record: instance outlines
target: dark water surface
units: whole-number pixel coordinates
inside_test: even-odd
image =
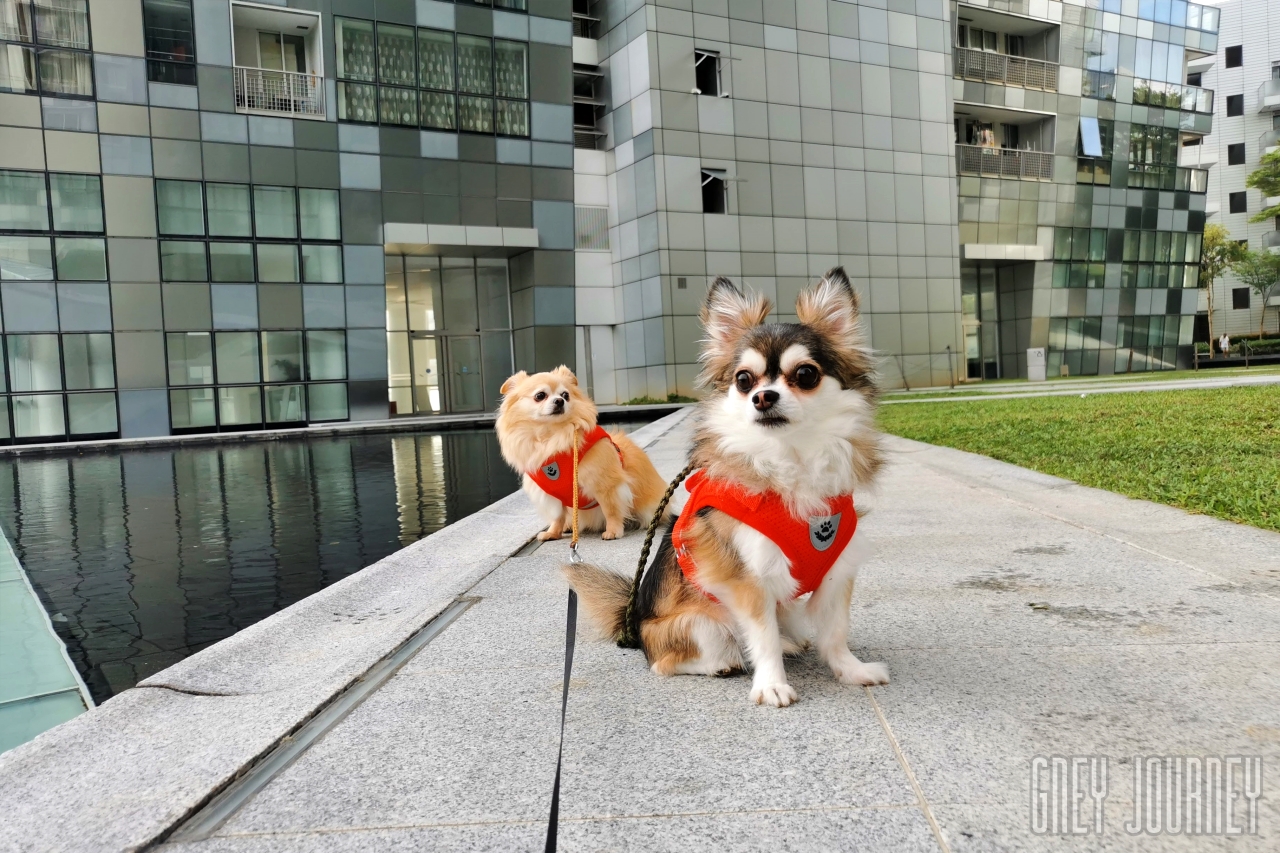
[[[501,459],[492,430],[350,436],[0,458],[0,521],[87,686],[98,702],[518,489],[518,478]],[[607,426],[637,429],[642,422]]]

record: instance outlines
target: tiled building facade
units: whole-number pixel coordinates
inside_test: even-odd
[[[1212,127],[1213,91],[1186,85],[1186,65],[1217,50],[1218,10],[1176,0],[976,0],[955,6],[957,18],[954,85],[966,367],[969,378],[1027,377],[1029,348],[1047,348],[1047,374],[1104,374],[1166,369],[1190,363],[1200,242],[1206,215],[1206,172],[1179,159],[1180,142],[1202,138]]]
[[[1183,149],[1188,160],[1200,157],[1211,166],[1208,197],[1214,221],[1226,227],[1234,240],[1245,241],[1249,249],[1280,252],[1280,232],[1275,221],[1251,223],[1249,217],[1272,205],[1260,191],[1246,187],[1247,176],[1259,166],[1260,157],[1280,146],[1280,7],[1266,0],[1231,0],[1221,6],[1221,27],[1218,53],[1191,67],[1191,72],[1219,93],[1215,109],[1213,132],[1200,147]],[[1260,296],[1229,273],[1214,283],[1213,334],[1256,334],[1264,317]],[[1275,308],[1280,299],[1275,297],[1267,308],[1266,332],[1275,331]]]
[[[404,0],[0,0],[0,302],[5,346],[0,440],[21,442],[249,429],[488,407],[514,364],[531,369],[574,360],[571,6],[567,0],[495,0],[479,4]]]
[[[849,3],[824,0],[608,0],[578,6],[581,40],[576,41],[579,247],[576,283],[580,365],[590,365],[590,384],[597,397],[608,401],[693,393],[699,334],[696,313],[707,282],[722,273],[775,299],[778,319],[790,319],[799,290],[835,264],[843,264],[859,291],[872,344],[886,356],[882,373],[887,384],[946,384],[949,348],[956,354],[960,325],[950,93],[950,15],[942,0]]]

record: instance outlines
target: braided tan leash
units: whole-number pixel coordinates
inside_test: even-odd
[[[572,501],[572,536],[570,546],[570,563],[581,563],[584,559],[578,554],[579,528],[579,454],[578,432],[575,428],[573,439]]]
[[[669,485],[648,526],[637,569],[631,586],[622,628],[615,639],[618,646],[622,648],[640,649],[641,645],[635,611],[638,592],[656,531],[668,505],[678,486],[697,466],[691,462],[677,476]]]

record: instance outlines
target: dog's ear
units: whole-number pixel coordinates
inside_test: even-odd
[[[579,385],[575,374],[567,366],[563,364],[556,368],[555,373],[560,376],[569,384],[575,386]]]
[[[712,345],[731,350],[745,332],[764,323],[772,307],[768,299],[757,293],[744,294],[727,278],[719,276],[712,283],[701,311],[700,318]]]
[[[500,393],[504,395],[508,393],[516,387],[521,382],[529,376],[525,371],[522,370],[507,379],[500,387]]]
[[[861,343],[857,322],[859,310],[859,299],[842,267],[835,267],[826,273],[818,283],[802,292],[797,300],[796,313],[800,322],[814,329],[828,339],[845,348],[859,347]]]

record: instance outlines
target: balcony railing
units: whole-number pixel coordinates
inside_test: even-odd
[[[1211,114],[1213,109],[1215,91],[1197,87],[1135,78],[1134,84],[1133,103],[1184,111]]]
[[[1280,110],[1280,79],[1272,78],[1264,81],[1258,89],[1259,112],[1266,112]]]
[[[325,118],[323,78],[317,75],[246,67],[234,67],[234,86],[237,111],[244,112],[281,114],[295,116]]]
[[[958,173],[963,174],[1034,180],[1050,180],[1052,176],[1053,154],[1045,152],[966,145],[956,145]]]
[[[1263,248],[1273,253],[1280,252],[1280,230],[1265,231],[1261,240]]]
[[[1265,155],[1270,148],[1280,147],[1280,128],[1274,128],[1267,131],[1259,137],[1258,143],[1260,152],[1260,156]]]
[[[1054,92],[1058,90],[1058,65],[1040,60],[960,47],[955,47],[954,54],[955,77]]]

